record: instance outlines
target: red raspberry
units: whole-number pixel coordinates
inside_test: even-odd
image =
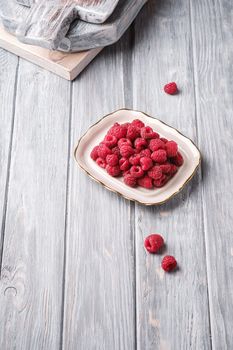
[[[178,150],[178,146],[176,142],[174,141],[168,141],[166,144],[166,149],[168,158],[169,157],[175,157],[177,154]]]
[[[178,91],[178,90],[177,86],[175,82],[173,82],[166,84],[164,87],[164,91],[168,94],[172,95],[177,93]]]
[[[169,141],[165,138],[161,137],[160,140],[162,140],[165,144]]]
[[[158,188],[162,187],[168,182],[169,178],[167,175],[163,174],[161,178],[159,179],[154,180],[154,186]]]
[[[165,144],[161,139],[157,138],[158,139],[154,139],[150,140],[149,145],[149,147],[153,152],[158,150],[161,149],[165,149]]]
[[[118,155],[116,156],[120,157],[120,150],[118,146],[117,146],[113,148],[112,149],[112,153]]]
[[[147,176],[145,176],[143,177],[138,179],[137,181],[138,185],[144,188],[148,189],[152,189],[153,187],[153,183],[151,178]]]
[[[130,166],[129,160],[123,157],[123,159],[122,157],[119,161],[120,170],[125,171],[129,170]]]
[[[132,146],[132,143],[129,139],[125,138],[121,138],[118,142],[118,146],[119,148],[124,145],[126,144]]]
[[[137,186],[137,182],[136,178],[129,174],[126,174],[124,177],[124,183],[129,186],[131,187],[135,187]]]
[[[101,168],[105,168],[106,167],[106,163],[105,160],[99,157],[99,158],[96,159],[96,161],[97,165],[101,167]]]
[[[140,130],[134,126],[132,125],[130,125],[127,130],[127,138],[131,139],[129,140],[134,140],[138,137],[140,136]]]
[[[162,171],[164,174],[168,174],[168,176],[171,172],[171,168],[172,170],[171,164],[168,162],[165,163],[160,165],[160,167]]]
[[[109,175],[114,176],[112,177],[116,177],[119,176],[121,172],[119,166],[114,166],[108,165],[107,164],[106,169]]]
[[[95,161],[98,157],[99,156],[98,153],[99,146],[95,146],[91,152],[90,157],[91,155],[91,158]]]
[[[147,157],[141,157],[140,159],[140,163],[143,171],[147,171],[148,170],[153,166],[153,162],[151,158]]]
[[[107,155],[112,153],[109,147],[108,147],[104,144],[102,142],[99,146],[98,150],[98,154],[100,158],[106,159]]]
[[[146,249],[149,253],[158,253],[160,249],[164,246],[164,240],[162,236],[158,234],[152,234],[147,237],[146,237],[144,241],[144,245]]]
[[[129,159],[130,164],[135,165],[139,165],[140,163],[140,157],[141,159],[140,154],[134,154],[136,155],[132,155]]]
[[[122,127],[123,127],[127,129],[128,129],[128,128],[131,124],[128,122],[124,123],[123,122]]]
[[[141,151],[140,154],[141,157],[151,157],[151,151],[149,149],[145,149]]]
[[[175,165],[179,167],[183,165],[184,161],[183,157],[180,152],[177,152],[177,155],[171,159],[171,162],[175,164]]]
[[[129,145],[126,144],[120,147],[120,153],[122,157],[128,158],[132,155],[134,154],[134,149]]]
[[[165,150],[160,149],[158,150],[153,152],[151,155],[152,160],[160,164],[164,163],[165,161],[166,163],[167,158],[167,154]]]
[[[131,125],[139,129],[140,129],[146,125],[141,121],[142,120],[136,119],[132,121]]]
[[[173,270],[177,267],[177,263],[176,259],[172,256],[168,256],[168,255],[164,257],[162,261],[161,265],[164,271],[169,272]]]
[[[170,164],[171,168],[170,169],[170,175],[173,175],[171,176],[175,175],[178,170],[176,165],[172,164]]]
[[[145,139],[150,139],[159,138],[159,134],[155,132],[154,132],[152,128],[148,126],[144,127],[140,130],[141,137]]]
[[[103,142],[107,147],[111,148],[117,145],[117,138],[115,136],[111,135],[106,135]]]
[[[118,156],[114,154],[110,154],[112,155],[107,155],[106,159],[106,163],[111,166],[115,166],[118,165],[119,161]]]
[[[143,148],[147,147],[147,141],[145,139],[141,138],[137,138],[134,143],[134,147],[138,150],[142,150]]]
[[[144,174],[144,173],[141,167],[139,166],[132,166],[130,170],[131,175],[135,177],[135,178],[139,178],[143,176]]]
[[[155,180],[157,180],[161,178],[163,176],[162,171],[160,167],[161,166],[153,166],[148,172],[148,176]]]
[[[126,127],[119,124],[120,123],[116,123],[109,129],[108,134],[114,136],[118,139],[125,138],[127,133],[127,129]]]

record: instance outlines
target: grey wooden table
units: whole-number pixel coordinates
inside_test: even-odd
[[[156,0],[150,0],[139,15],[135,23],[118,44],[104,50],[75,82],[70,83],[0,49],[0,217],[1,221],[0,252],[1,275],[0,286],[0,350],[47,350],[132,350],[233,349],[233,216],[232,212],[233,114],[233,3],[229,0]],[[199,146],[203,155],[202,169],[182,193],[165,205],[149,208],[131,203],[104,189],[84,175],[74,162],[73,149],[80,135],[101,116],[121,107],[126,107],[142,110],[167,122],[194,140]],[[175,274],[164,274],[160,268],[161,256],[149,256],[143,248],[144,237],[151,232],[161,232],[167,241],[167,253],[176,255],[180,268]],[[177,81],[182,93],[172,97],[165,94],[161,88],[169,81]]]

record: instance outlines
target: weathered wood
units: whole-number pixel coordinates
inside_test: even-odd
[[[21,61],[19,68],[19,76],[16,101],[16,108],[12,150],[4,245],[0,287],[0,349],[34,349],[57,350],[60,343],[63,269],[67,167],[69,123],[70,86],[68,82],[36,67],[25,61]]]
[[[183,192],[167,204],[160,207],[148,208],[137,205],[135,214],[136,242],[136,259],[137,321],[137,350],[164,349],[170,350],[201,349],[210,349],[210,331],[208,315],[208,301],[203,224],[201,205],[201,191],[202,183],[197,176]],[[195,115],[195,100],[193,76],[192,52],[188,2],[179,0],[175,2],[171,1],[150,1],[136,21],[135,26],[135,47],[133,63],[133,86],[134,108],[145,111],[149,114],[163,120],[176,128],[197,142],[196,120]],[[143,246],[144,237],[153,232],[164,235],[166,243],[166,249],[159,255],[152,256],[146,253]],[[171,274],[165,274],[161,268],[161,261],[164,254],[174,255],[178,259],[179,270]],[[176,81],[181,89],[180,95],[175,96],[166,95],[163,91],[164,84],[170,81]]]
[[[194,51],[195,81],[197,100],[197,115],[200,145],[203,153],[204,161],[202,193],[203,193],[203,209],[206,246],[210,304],[210,314],[213,349],[220,349],[227,350],[233,348],[232,324],[233,306],[233,300],[232,296],[233,284],[232,268],[233,242],[232,229],[233,225],[232,204],[233,195],[232,178],[232,170],[233,156],[232,151],[233,141],[233,102],[232,95],[233,55],[232,47],[233,35],[232,29],[233,17],[233,5],[232,1],[209,0],[204,2],[197,0],[194,5],[191,1],[192,25]]]
[[[125,349],[130,350],[135,348],[134,324],[135,320],[134,277],[134,249],[131,218],[130,203],[118,196],[107,191],[87,177],[78,167],[72,156],[70,168],[66,262],[63,349],[76,350],[99,349],[114,350]],[[100,117],[124,105],[123,82],[123,72],[121,43],[114,48],[107,49],[80,78],[73,86],[73,100],[71,145],[75,145],[82,133]],[[92,93],[92,103],[83,103],[90,89]],[[98,82],[98,88],[93,88],[93,81]]]

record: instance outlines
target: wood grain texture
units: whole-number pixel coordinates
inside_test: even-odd
[[[66,198],[67,159],[68,152],[70,87],[69,83],[22,60],[19,67],[19,73],[16,103],[15,124],[13,138],[5,232],[0,288],[0,349],[45,349],[58,350],[60,344],[61,324],[63,269],[65,218]]]
[[[125,349],[130,350],[135,348],[135,326],[134,271],[134,248],[132,232],[131,207],[129,202],[104,189],[84,174],[73,160],[73,153],[70,166],[67,237],[65,287],[64,320],[63,349],[73,350],[77,349],[84,350],[88,349],[111,350]],[[120,44],[114,48],[106,50],[104,55],[100,55],[89,70],[85,72],[73,86],[73,102],[71,143],[74,147],[79,137],[85,132],[87,128],[103,115],[108,113],[124,105],[124,94],[122,61],[123,55]],[[92,92],[92,103],[83,103],[90,88]],[[93,88],[93,81],[98,82],[98,88]],[[106,78],[102,79],[103,73]]]
[[[210,313],[213,349],[233,349],[232,325],[233,303],[233,278],[232,274],[233,260],[233,242],[232,229],[233,225],[232,204],[233,193],[232,182],[232,168],[233,156],[232,152],[233,116],[232,82],[233,70],[233,53],[232,46],[233,34],[232,30],[233,16],[233,1],[225,1],[209,0],[204,3],[200,1],[195,2],[195,7],[191,1],[191,6],[194,49],[195,78],[197,101],[197,115],[200,145],[204,159],[202,194],[203,192],[203,201],[204,223],[206,240],[207,262],[210,302]]]
[[[211,348],[208,306],[208,301],[203,222],[201,204],[201,193],[202,183],[197,175],[182,193],[165,205],[159,207],[149,208],[136,205],[135,217],[136,243],[136,259],[137,321],[137,350],[163,349],[170,350],[201,349],[206,350]],[[135,49],[133,57],[133,107],[155,116],[178,129],[184,134],[197,142],[197,137],[195,111],[195,99],[193,79],[192,49],[190,36],[189,7],[188,3],[180,0],[175,3],[171,1],[150,1],[148,5],[139,16],[135,24]],[[144,237],[153,232],[162,234],[166,242],[166,248],[159,256],[153,256],[146,253],[143,246]],[[161,268],[161,261],[164,254],[173,255],[178,259],[179,269],[175,273],[165,274]],[[166,95],[163,91],[163,85],[170,81],[176,81],[181,88],[180,94],[173,96]]]

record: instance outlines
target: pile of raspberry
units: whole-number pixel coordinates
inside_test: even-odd
[[[176,173],[178,169],[183,163],[183,158],[178,149],[177,143],[173,141],[169,141],[158,134],[151,127],[146,126],[141,120],[137,119],[129,123],[120,124],[116,123],[109,129],[103,141],[93,149],[90,156],[100,167],[106,169],[107,173],[114,177],[118,177],[123,176],[125,184],[131,187],[141,186],[147,189],[159,188],[165,185]]]

